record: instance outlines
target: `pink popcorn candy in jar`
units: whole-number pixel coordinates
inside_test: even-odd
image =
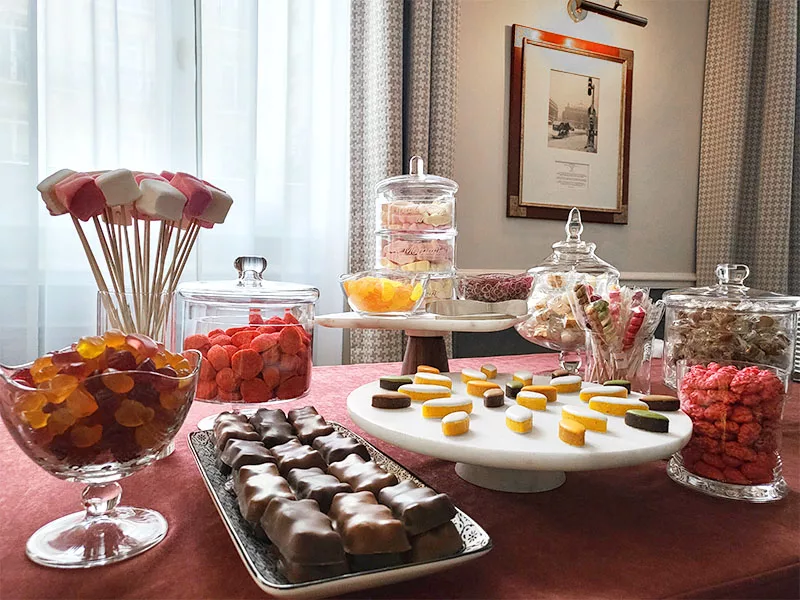
[[[767,502],[782,499],[789,491],[781,471],[780,447],[782,410],[787,396],[788,372],[770,366],[739,362],[693,364],[689,361],[680,361],[677,366],[679,396],[682,409],[693,421],[693,432],[689,443],[670,460],[668,475],[679,483],[714,496],[756,502]]]

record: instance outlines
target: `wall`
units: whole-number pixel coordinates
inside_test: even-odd
[[[598,244],[598,254],[624,272],[694,273],[695,227],[703,79],[708,0],[625,0],[623,10],[649,18],[648,27],[641,28],[591,14],[581,23],[573,23],[566,11],[566,0],[462,0],[457,126],[454,176],[460,187],[457,206],[459,237],[457,262],[462,269],[523,269],[534,265],[550,254],[550,245],[565,236],[562,222],[506,217],[507,138],[511,27],[514,23],[634,50],[634,60],[629,201],[629,221],[627,225],[586,224],[583,237]]]

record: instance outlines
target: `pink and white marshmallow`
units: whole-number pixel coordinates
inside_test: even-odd
[[[204,185],[202,181],[188,174],[181,172],[177,172],[170,182],[171,185],[182,193],[186,198],[186,204],[184,208],[184,214],[190,218],[198,218],[208,207],[212,200],[212,195],[208,188]]]
[[[95,180],[97,186],[103,194],[109,207],[123,206],[133,204],[142,194],[141,190],[135,179],[134,174],[128,169],[121,168],[103,173],[97,176]]]
[[[37,185],[37,189],[40,193],[43,201],[50,214],[54,216],[65,214],[68,212],[67,207],[60,202],[56,196],[54,190],[55,185],[72,175],[76,172],[70,169],[62,169],[53,173],[44,179]]]
[[[56,199],[75,217],[82,221],[86,221],[103,213],[106,205],[105,198],[96,184],[94,177],[86,173],[75,173],[68,176],[56,184],[53,189]]]
[[[211,201],[203,212],[197,217],[199,221],[215,224],[219,224],[223,223],[233,203],[232,197],[222,190],[208,183],[207,188],[211,194]]]
[[[181,221],[187,199],[181,192],[172,186],[168,182],[154,179],[143,179],[140,184],[142,195],[135,203],[136,211],[149,217],[169,221]]]

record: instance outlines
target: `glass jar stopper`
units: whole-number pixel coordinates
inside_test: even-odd
[[[748,266],[744,264],[718,264],[715,270],[715,273],[718,279],[719,285],[727,285],[744,286],[744,281],[750,274],[750,270]]]
[[[261,286],[263,280],[262,276],[267,267],[268,263],[266,258],[262,256],[240,256],[235,259],[233,264],[239,275],[237,285],[242,286]]]

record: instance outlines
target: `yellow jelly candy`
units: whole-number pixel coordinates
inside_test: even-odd
[[[134,381],[132,377],[123,373],[112,373],[103,375],[102,379],[105,386],[115,393],[124,394],[130,391],[134,386]]]
[[[418,283],[414,285],[410,297],[411,302],[416,302],[422,295],[423,288],[421,284]]]
[[[77,387],[79,383],[78,378],[72,375],[62,374],[58,374],[41,386],[41,389],[49,392],[52,396],[51,402],[58,404],[62,403]]]
[[[156,369],[163,368],[170,365],[165,354],[160,352],[152,357]]]
[[[106,332],[103,337],[107,346],[116,349],[120,348],[126,343],[125,339],[125,335],[121,330],[111,329]]]
[[[27,411],[22,414],[22,416],[33,429],[40,429],[46,426],[50,416],[50,413],[45,413],[40,410],[35,410],[33,411]]]
[[[82,387],[78,387],[66,399],[66,407],[76,419],[92,415],[98,409],[98,405],[94,397]]]
[[[70,432],[70,438],[74,446],[81,448],[88,448],[99,442],[102,436],[103,428],[101,424],[97,424],[92,426],[81,425],[77,425],[72,428]]]
[[[49,401],[48,395],[42,392],[37,391],[22,394],[15,406],[15,409],[19,414],[27,412],[40,411]]]
[[[121,402],[120,406],[116,411],[114,416],[117,422],[121,425],[127,427],[138,427],[152,421],[155,413],[153,409],[145,406],[136,400],[126,399]]]
[[[67,408],[60,408],[51,413],[47,426],[49,432],[54,436],[62,434],[68,430],[77,420],[71,411]]]
[[[159,401],[162,407],[168,410],[175,410],[179,408],[184,404],[185,400],[184,394],[179,394],[171,392],[161,392],[159,396]]]
[[[76,350],[81,357],[88,360],[93,359],[101,355],[106,350],[106,342],[102,337],[96,336],[92,336],[90,337],[84,337],[79,340],[76,345]]]
[[[39,358],[34,361],[30,369],[31,375],[34,382],[38,384],[51,379],[58,374],[58,367],[53,365],[52,357],[48,355]]]

